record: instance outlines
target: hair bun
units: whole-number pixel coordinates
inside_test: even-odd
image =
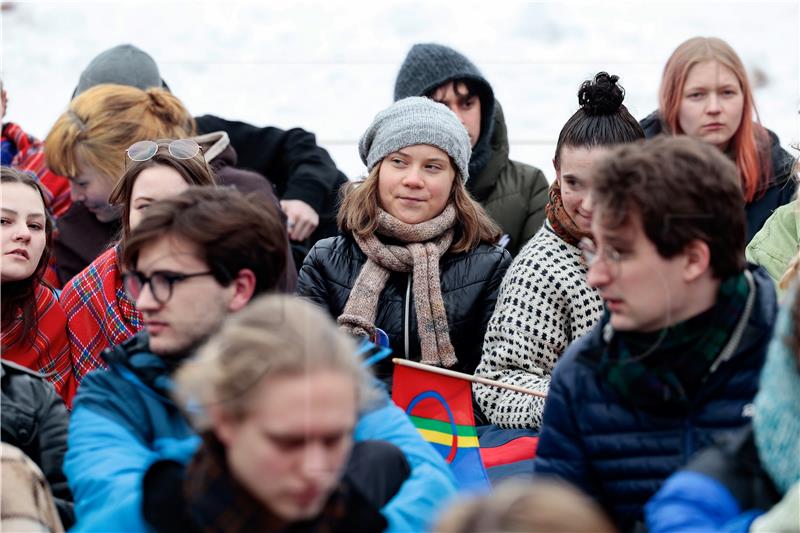
[[[588,80],[583,82],[578,92],[579,105],[587,115],[593,116],[598,115],[607,115],[615,113],[619,110],[624,98],[625,92],[622,86],[618,85],[619,76],[614,75],[610,75],[606,72],[600,72],[594,76],[594,80]]]

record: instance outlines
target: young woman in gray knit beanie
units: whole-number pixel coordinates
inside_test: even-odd
[[[343,235],[318,242],[306,258],[298,281],[297,293],[326,307],[346,331],[375,338],[377,328],[384,331],[396,356],[472,374],[479,361],[484,333],[493,310],[501,280],[511,261],[510,255],[495,244],[501,232],[479,204],[472,199],[464,185],[469,176],[471,144],[466,130],[452,111],[426,97],[408,97],[379,112],[360,140],[359,151],[369,173],[365,180],[346,187],[337,222]],[[376,368],[376,375],[389,382],[393,364],[384,359]]]

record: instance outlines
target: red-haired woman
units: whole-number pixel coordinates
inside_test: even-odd
[[[45,197],[42,188],[33,176],[8,167],[0,169],[0,190],[2,217],[0,228],[0,281],[2,285],[2,359],[34,370],[50,380],[69,406],[77,386],[72,370],[66,324],[66,316],[55,296],[53,289],[46,285],[42,280],[51,251],[53,226],[46,212]]]
[[[712,37],[696,37],[683,42],[671,55],[664,69],[659,95],[659,110],[646,118],[641,123],[647,137],[652,137],[664,131],[673,134],[685,134],[717,146],[735,162],[740,175],[747,213],[747,237],[748,243],[776,208],[792,201],[796,186],[791,174],[793,158],[782,148],[776,135],[760,124],[750,84],[741,59],[726,41]]]

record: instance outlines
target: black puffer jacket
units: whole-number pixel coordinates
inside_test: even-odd
[[[2,441],[15,446],[21,450],[36,463],[42,471],[50,486],[63,526],[67,529],[74,523],[72,496],[62,469],[63,458],[67,448],[68,415],[63,401],[56,391],[53,385],[31,370],[16,364],[3,360],[0,369],[0,380],[2,384],[2,409],[0,413],[2,428]]]
[[[449,324],[450,338],[459,362],[453,369],[472,374],[480,359],[484,335],[495,305],[501,282],[511,262],[511,254],[497,246],[482,244],[470,252],[455,254],[446,253],[440,260],[440,270],[442,294]],[[326,307],[334,318],[341,315],[357,277],[367,258],[351,236],[339,236],[319,241],[309,253],[300,271],[296,293]],[[375,325],[387,333],[392,350],[397,356],[416,361],[422,359],[410,273],[398,273],[392,272],[380,297]],[[388,382],[394,365],[385,358],[375,368],[376,376]],[[409,339],[406,345],[406,331]]]
[[[752,202],[746,203],[747,239],[748,244],[763,226],[766,221],[777,208],[790,202],[794,199],[797,184],[792,175],[791,170],[795,160],[780,144],[779,138],[774,132],[767,130],[770,140],[771,175],[764,179],[761,188]],[[644,130],[646,138],[651,138],[663,132],[664,126],[657,111],[639,122]]]

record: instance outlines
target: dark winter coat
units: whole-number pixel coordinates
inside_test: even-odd
[[[449,326],[450,339],[459,362],[453,369],[472,374],[480,359],[484,334],[493,311],[501,282],[511,262],[509,253],[496,246],[481,244],[472,251],[458,254],[446,253],[440,260],[441,289]],[[326,308],[334,318],[341,315],[357,277],[368,258],[350,236],[339,236],[319,241],[309,253],[300,271],[296,293]],[[417,319],[410,273],[391,272],[379,300],[375,326],[387,332],[392,350],[399,356],[415,361],[421,360],[421,349],[417,326]],[[376,376],[387,381],[390,377],[393,365],[390,360],[382,360],[375,368]]]
[[[227,132],[238,157],[239,167],[250,169],[270,178],[280,199],[291,199],[302,200],[313,208],[320,217],[319,225],[311,237],[309,249],[317,240],[338,234],[336,223],[339,188],[349,180],[336,166],[326,150],[318,145],[314,134],[299,128],[284,130],[273,127],[259,127],[210,115],[195,118],[199,132],[204,133],[222,130]]]
[[[791,171],[795,159],[785,150],[781,147],[779,139],[774,132],[767,130],[770,137],[771,175],[762,189],[758,191],[754,200],[745,205],[747,221],[747,243],[751,240],[777,208],[790,202],[794,199],[796,190],[796,182],[793,178]],[[663,132],[663,125],[657,112],[654,112],[640,122],[647,138],[653,137]]]
[[[67,447],[68,415],[63,401],[56,391],[53,385],[28,368],[3,360],[0,369],[0,378],[2,385],[2,408],[0,412],[2,427],[2,441],[17,447],[33,460],[42,471],[50,486],[63,525],[67,530],[74,521],[72,498],[62,466]]]
[[[57,231],[54,248],[59,279],[63,285],[84,269],[103,252],[112,246],[121,236],[120,220],[102,223],[81,203],[74,203],[63,217],[59,218],[56,223]],[[258,191],[272,199],[279,210],[279,205],[271,183],[264,176],[236,167],[237,155],[224,133],[220,132],[195,138],[199,144],[213,148],[210,165],[221,185],[233,185],[239,190],[246,193]],[[291,252],[288,256],[286,279],[282,280],[280,287],[287,292],[292,292],[296,279],[296,266]]]
[[[471,176],[465,185],[475,199],[482,204],[489,214],[500,226],[503,232],[510,239],[506,247],[514,257],[522,247],[543,225],[548,194],[549,184],[542,171],[530,165],[510,160],[508,135],[503,113],[500,104],[496,102],[493,134],[490,141],[491,155],[488,162],[482,172],[475,176]]]
[[[689,412],[675,412],[668,415],[656,414],[624,401],[592,368],[606,344],[601,326],[597,326],[588,334],[571,345],[557,365],[553,374],[544,413],[543,426],[534,467],[537,474],[558,476],[580,488],[600,502],[621,529],[629,529],[641,518],[643,506],[668,476],[687,463],[695,452],[710,445],[717,439],[749,423],[752,415],[751,403],[757,391],[758,382],[776,315],[776,300],[771,280],[763,269],[750,265],[756,285],[756,293],[753,308],[740,340],[731,357],[709,373],[693,398]]]
[[[686,468],[671,476],[646,506],[647,528],[652,533],[672,531],[730,531],[735,529],[730,526],[737,523],[747,526],[757,517],[770,509],[781,500],[781,495],[760,462],[752,427],[748,426],[733,437],[700,452]]]

